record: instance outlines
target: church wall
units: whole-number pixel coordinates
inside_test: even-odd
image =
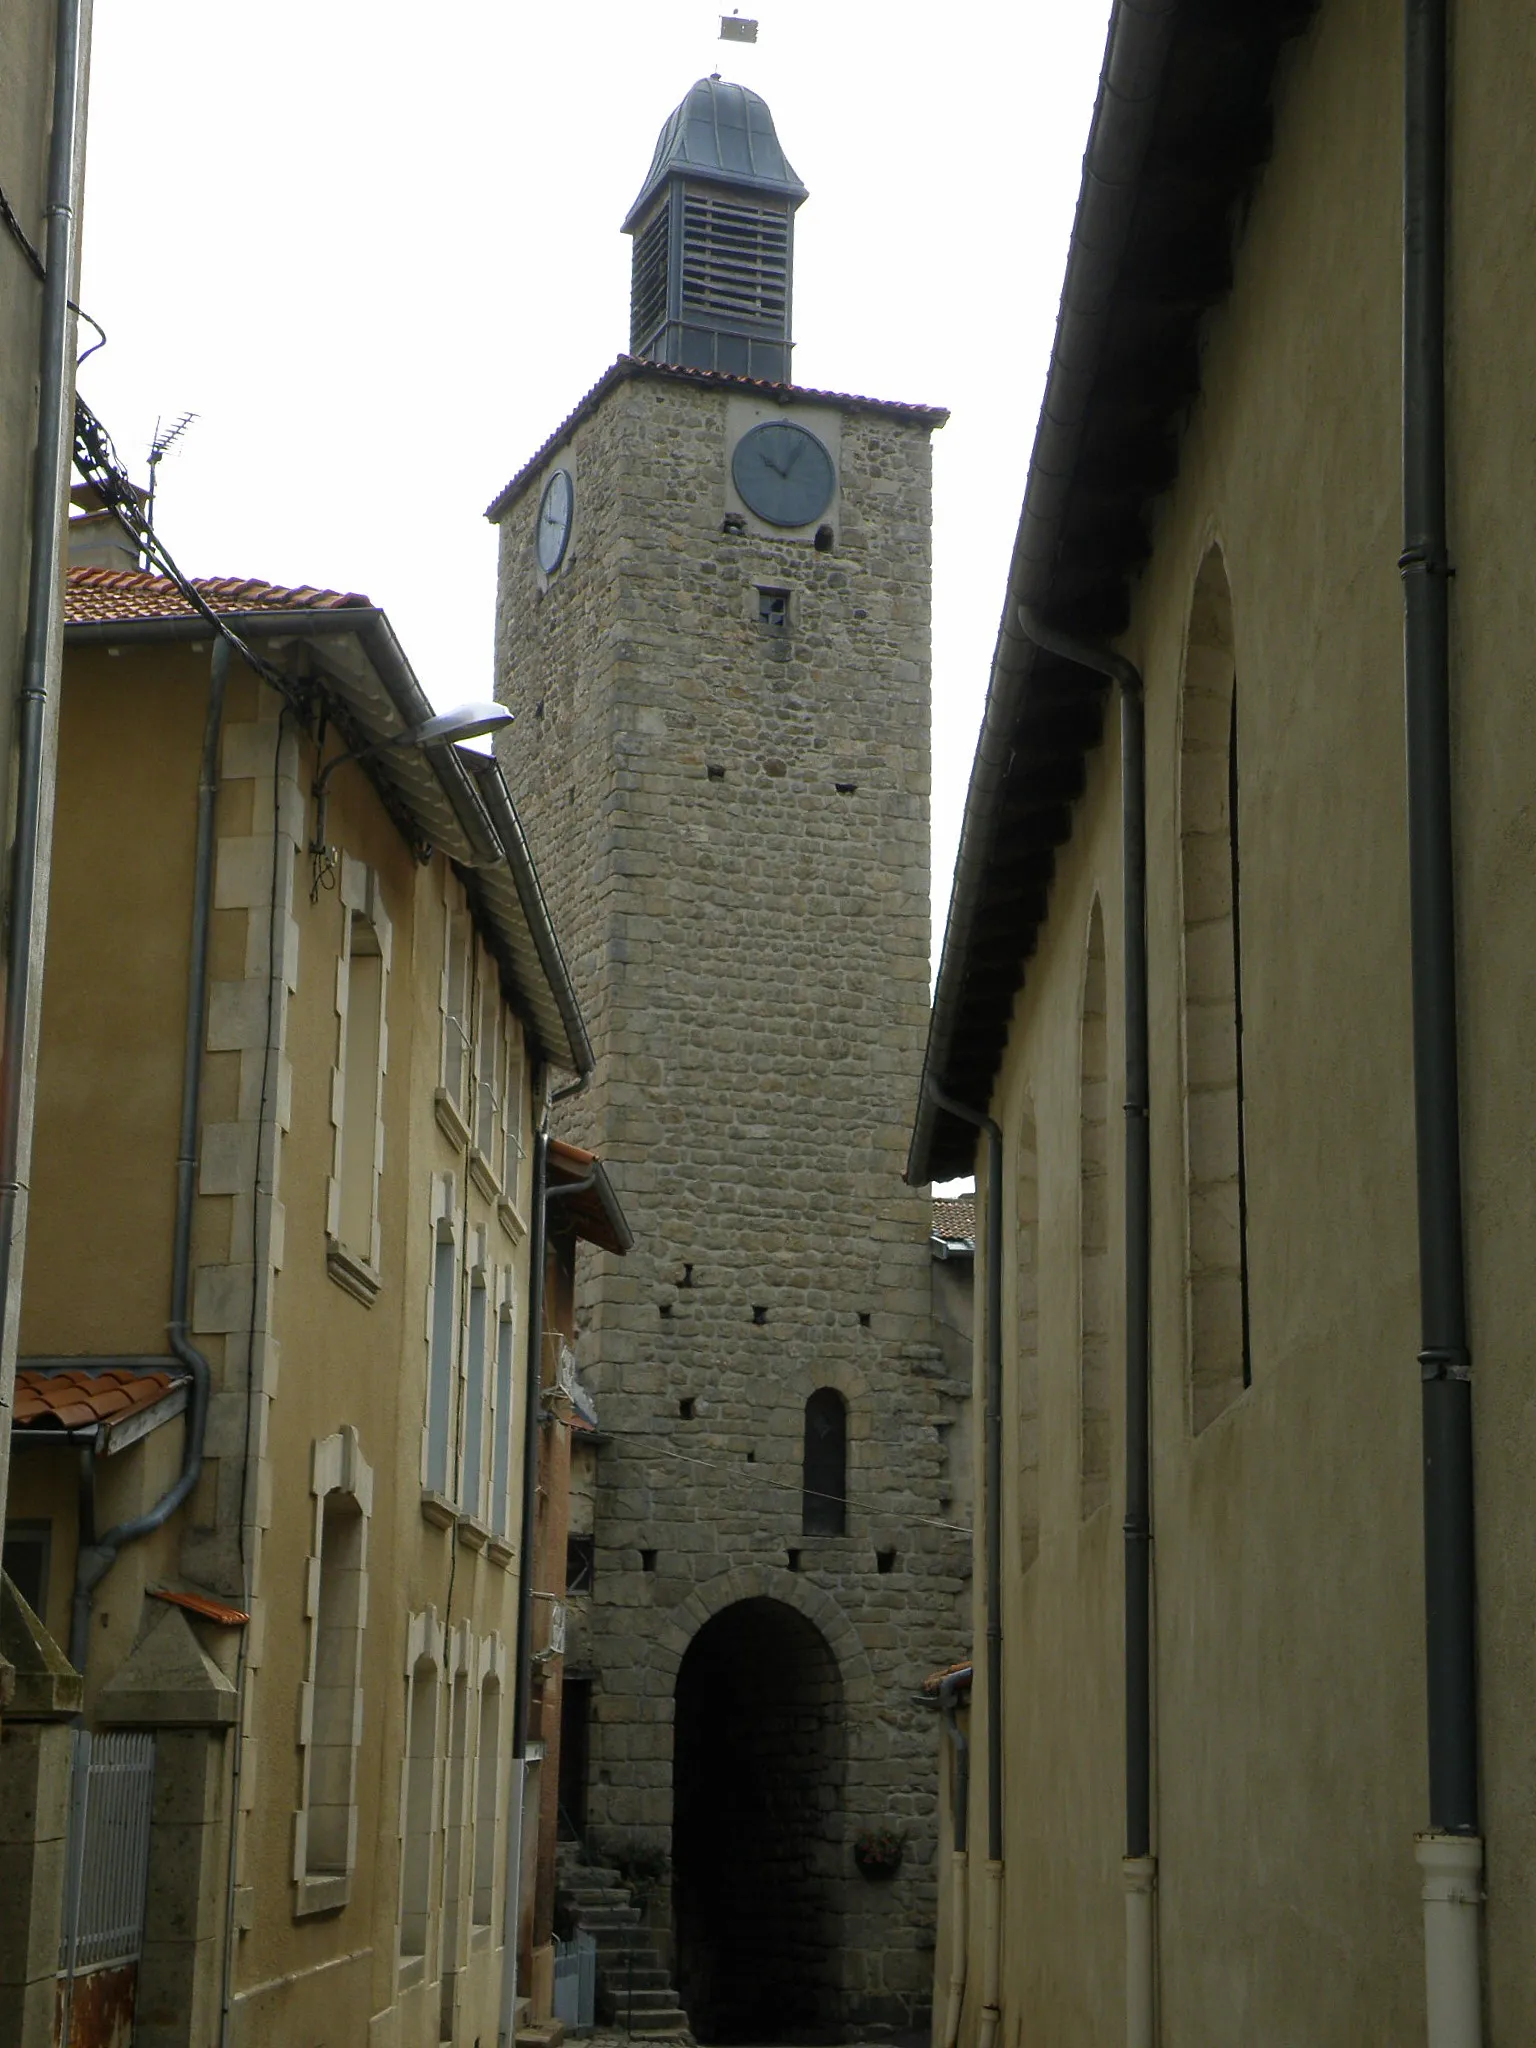
[[[725,391],[645,376],[615,385],[503,518],[499,688],[520,714],[504,757],[592,1030],[599,1072],[557,1129],[602,1151],[636,1235],[624,1262],[584,1253],[578,1309],[581,1363],[612,1441],[599,1452],[590,1818],[604,1852],[668,1845],[672,1805],[672,1675],[656,1663],[657,1635],[696,1626],[695,1596],[745,1566],[797,1576],[837,1601],[873,1670],[872,1705],[853,1729],[841,1852],[845,2011],[899,2019],[926,2002],[933,1870],[930,1715],[911,1701],[922,1676],[956,1649],[963,1546],[940,1522],[946,1385],[931,1336],[927,1195],[902,1183],[904,1131],[918,1082],[927,995],[929,453],[925,428],[877,414],[789,408],[842,450],[833,544],[725,530],[732,401]],[[801,1535],[801,1461],[806,1397],[830,1384],[849,1401],[849,1522],[846,1536]],[[567,561],[540,595],[530,537],[544,479],[564,463],[576,477],[577,507]],[[909,1831],[907,1862],[895,1885],[873,1886],[852,1874],[852,1836],[888,1820]],[[790,628],[777,635],[758,624],[757,586],[790,590]]]
[[[1419,1379],[1399,576],[1400,15],[1381,0],[1340,0],[1293,51],[1281,80],[1275,153],[1244,224],[1232,299],[1210,322],[1196,403],[1123,646],[1146,675],[1152,1051],[1155,1834],[1161,2037],[1190,2047],[1424,2039],[1421,1913],[1413,1834],[1426,1823]],[[1526,444],[1530,386],[1503,358],[1525,353],[1531,283],[1518,254],[1514,92],[1531,25],[1506,6],[1456,40],[1451,545],[1467,1204],[1477,1439],[1489,1985],[1493,2038],[1519,2034],[1536,1999],[1525,1921],[1532,1863],[1528,1516],[1518,1492],[1533,1451],[1522,1329],[1530,1314],[1526,1153],[1532,1124],[1528,930],[1536,907],[1526,829],[1533,718],[1521,684],[1530,571],[1517,550],[1529,488],[1509,452]],[[1007,1883],[1003,2030],[1086,2048],[1124,2026],[1119,1528],[1125,1494],[1118,1390],[1106,1546],[1074,1510],[1079,1004],[1089,901],[1101,890],[1107,929],[1110,1076],[1122,1072],[1116,715],[1113,708],[1073,822],[992,1105],[1011,1144],[1027,1092],[1038,1115],[1041,1543],[1027,1570],[1005,1535]],[[1242,945],[1253,1384],[1196,1434],[1188,1379],[1183,970],[1179,795],[1180,701],[1195,580],[1213,544],[1230,578],[1241,742]],[[1111,1157],[1112,1358],[1122,1355],[1118,1139]],[[984,1753],[984,1689],[978,1664],[972,1755]],[[972,1988],[981,1960],[979,1885],[971,1909]],[[973,1775],[972,1850],[984,1817],[981,1774]]]

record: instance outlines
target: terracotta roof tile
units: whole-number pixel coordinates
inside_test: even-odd
[[[179,1378],[166,1370],[111,1368],[97,1370],[39,1371],[22,1367],[17,1374],[13,1425],[21,1429],[37,1423],[47,1428],[81,1429],[117,1422],[155,1405],[181,1383]]]
[[[173,581],[147,572],[96,567],[75,567],[68,571],[66,594],[66,623],[118,622],[197,615]],[[293,588],[273,585],[258,579],[193,578],[193,586],[215,612],[233,614],[270,611],[374,609],[368,597],[307,586]]]
[[[944,1679],[963,1674],[968,1682],[972,1675],[972,1660],[967,1658],[929,1674],[923,1681],[922,1689],[925,1694],[937,1694]]]
[[[948,1241],[975,1240],[976,1216],[974,1194],[955,1198],[936,1198],[933,1202],[932,1235]]]
[[[211,1596],[164,1587],[148,1588],[148,1597],[177,1606],[202,1618],[227,1626],[237,1626],[247,1624],[251,1618],[250,1612]]]
[[[497,521],[509,507],[525,482],[539,470],[550,453],[561,444],[615,384],[630,379],[685,382],[772,398],[785,402],[819,402],[838,406],[846,411],[872,412],[932,428],[941,427],[950,416],[945,408],[875,398],[679,365],[666,364],[622,353],[565,419],[488,506],[486,517]]]

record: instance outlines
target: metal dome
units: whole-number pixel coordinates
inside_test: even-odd
[[[668,176],[676,172],[779,196],[798,206],[808,195],[778,142],[772,115],[765,101],[755,92],[714,75],[697,81],[662,127],[647,178],[623,225],[629,233]]]

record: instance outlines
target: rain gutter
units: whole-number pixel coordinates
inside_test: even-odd
[[[475,757],[473,776],[481,803],[496,834],[499,852],[512,874],[519,902],[565,1030],[570,1064],[580,1076],[591,1072],[594,1056],[571,978],[516,810],[497,761],[490,755]]]

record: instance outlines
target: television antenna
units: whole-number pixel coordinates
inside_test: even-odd
[[[195,412],[186,412],[171,424],[164,426],[158,416],[148,456],[149,483],[145,511],[145,524],[153,531],[158,465],[199,417]],[[147,554],[142,566],[147,570],[150,566]]]

